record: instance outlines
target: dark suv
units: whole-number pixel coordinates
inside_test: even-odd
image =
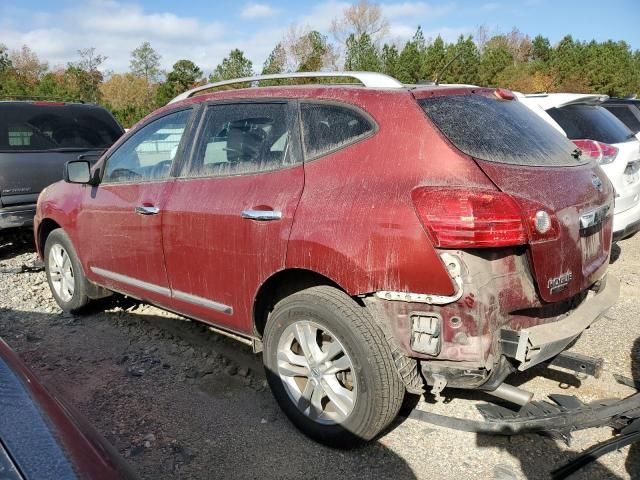
[[[64,163],[83,154],[92,154],[94,160],[123,134],[123,129],[108,111],[98,105],[45,101],[0,101],[0,229],[32,225],[37,197],[42,189],[62,178]]]
[[[618,280],[607,276],[612,233],[613,187],[597,164],[506,90],[459,86],[406,86],[385,75],[353,72],[300,74],[292,76],[353,76],[365,85],[314,85],[247,88],[193,96],[208,86],[192,90],[138,123],[91,168],[86,161],[69,162],[65,181],[53,185],[40,196],[35,225],[38,252],[45,260],[51,292],[63,310],[78,311],[94,298],[118,291],[201,321],[254,345],[262,353],[268,381],[279,404],[300,430],[321,441],[339,446],[374,437],[396,417],[406,390],[420,392],[426,382],[438,394],[444,387],[483,389],[514,401],[526,402],[531,395],[503,383],[507,375],[551,359],[565,349],[618,299]]]
[[[639,135],[640,133],[640,99],[634,98],[611,98],[603,103],[603,107],[610,111],[612,113],[628,127],[634,134]]]

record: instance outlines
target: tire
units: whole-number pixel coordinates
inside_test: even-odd
[[[349,448],[372,439],[394,420],[402,404],[405,388],[396,370],[390,348],[381,330],[365,308],[360,306],[345,293],[329,286],[317,286],[293,294],[277,303],[268,320],[263,339],[263,358],[267,379],[276,400],[289,419],[305,434],[315,440],[332,447]]]
[[[47,279],[53,297],[62,310],[66,312],[77,313],[91,301],[87,294],[88,284],[76,252],[67,234],[61,229],[55,229],[47,237],[44,250],[44,260]]]

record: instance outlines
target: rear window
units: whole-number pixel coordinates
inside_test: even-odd
[[[29,103],[0,105],[0,151],[28,151],[100,149],[108,149],[124,132],[120,126],[107,111],[99,107],[84,105],[37,105]]]
[[[577,148],[554,128],[520,102],[515,100],[507,101],[487,96],[470,94],[460,95],[437,96],[420,100],[420,104],[428,116],[451,142],[459,149],[472,157],[493,162],[529,166],[567,166],[587,162],[586,157],[578,161],[572,154]]]
[[[619,120],[610,112],[601,106],[580,104],[581,105],[571,105],[560,108],[553,108],[546,111],[563,129],[570,139],[589,139],[610,144],[626,142],[634,136],[632,132]]]
[[[640,132],[640,109],[632,105],[604,105],[604,107],[613,114],[627,126],[632,132],[636,133]]]

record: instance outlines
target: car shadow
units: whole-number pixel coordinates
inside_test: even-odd
[[[10,259],[26,253],[35,252],[35,247],[32,230],[28,229],[10,229],[12,230],[0,231],[0,261]]]
[[[49,388],[70,402],[97,428],[143,478],[331,478],[350,479],[373,478],[416,479],[415,474],[407,462],[378,439],[350,450],[337,450],[320,445],[299,433],[279,409],[266,384],[260,356],[253,354],[250,348],[209,330],[205,325],[167,314],[145,304],[120,296],[115,296],[100,301],[80,316],[0,309],[0,334]]]

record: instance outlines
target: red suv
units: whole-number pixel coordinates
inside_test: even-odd
[[[616,301],[620,284],[606,273],[612,236],[613,188],[600,168],[574,145],[505,90],[460,86],[405,86],[384,75],[349,73],[365,85],[316,85],[256,87],[193,96],[208,86],[190,91],[143,120],[116,143],[92,168],[86,161],[68,162],[64,181],[50,186],[40,196],[34,225],[39,254],[44,258],[51,291],[63,311],[77,311],[93,299],[118,291],[206,323],[253,344],[256,351],[262,350],[268,381],[281,408],[308,436],[332,445],[347,445],[355,439],[372,439],[396,417],[406,390],[419,393],[426,383],[438,394],[444,387],[482,389],[521,403],[523,391],[502,383],[509,374],[549,360],[565,349]]]

